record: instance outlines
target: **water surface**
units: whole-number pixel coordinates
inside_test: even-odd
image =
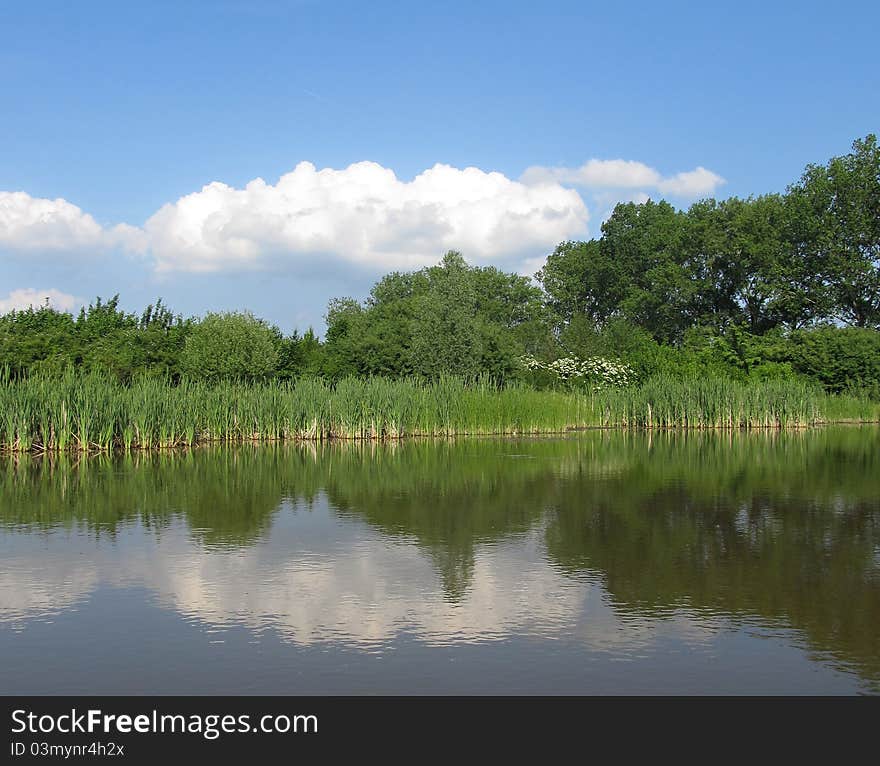
[[[875,693],[880,692],[880,429],[830,428],[795,433],[735,434],[589,432],[567,438],[221,448],[109,458],[0,458],[0,691],[4,693],[195,693],[199,694],[424,693]]]

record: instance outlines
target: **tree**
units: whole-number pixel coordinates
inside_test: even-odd
[[[863,139],[854,141],[850,154],[833,158],[825,165],[809,165],[798,183],[789,188],[790,194],[799,204],[805,222],[801,229],[802,248],[824,264],[826,276],[839,319],[857,327],[880,327],[880,147],[874,134]]]
[[[751,333],[763,333],[781,324],[794,330],[821,314],[825,305],[818,299],[822,292],[821,277],[817,275],[815,264],[806,261],[798,251],[794,242],[793,206],[781,195],[771,194],[745,199],[733,197],[723,201],[705,200],[692,205],[687,214],[686,247],[689,251],[691,269],[699,289],[697,300],[700,321],[721,330],[732,323],[744,324]]]
[[[282,378],[290,378],[302,375],[320,375],[324,370],[325,355],[323,346],[311,327],[301,337],[296,329],[290,336],[280,339],[279,346],[279,356],[277,366],[277,375]]]
[[[75,324],[71,315],[47,306],[42,306],[36,309],[32,307],[24,310],[12,311],[0,317],[0,368],[7,368],[17,377],[36,369],[59,371],[73,362],[73,352],[75,345]]]
[[[427,286],[415,299],[415,311],[410,324],[411,342],[409,354],[413,370],[418,374],[435,378],[445,373],[473,377],[480,373],[483,348],[481,319],[478,315],[476,285],[469,268],[459,252],[449,251],[439,265],[426,270]]]
[[[604,259],[614,264],[619,276],[614,297],[621,296],[618,306],[619,314],[646,329],[660,342],[678,342],[685,330],[693,323],[700,287],[684,246],[685,215],[666,202],[648,201],[641,204],[629,203],[617,205],[608,220],[603,223],[600,250]]]
[[[411,299],[406,295],[397,299],[377,300],[372,295],[365,306],[350,298],[331,300],[326,317],[328,327],[325,346],[326,357],[325,370],[330,377],[336,378],[348,375],[406,375],[412,372],[408,359],[410,340],[410,319],[413,308]]]
[[[621,263],[614,259],[597,239],[586,242],[562,242],[547,259],[545,265],[536,275],[547,296],[547,303],[563,323],[571,321],[572,317],[579,314],[587,316],[596,325],[603,325],[618,311],[625,294],[626,282]]]
[[[601,239],[584,242],[564,242],[556,248],[536,277],[543,286],[549,308],[556,314],[560,331],[573,322],[579,325],[581,316],[598,331],[612,320],[621,318],[646,329],[659,341],[678,342],[699,312],[699,301],[704,292],[699,267],[692,262],[692,250],[686,246],[686,217],[667,203],[649,201],[641,204],[632,203],[618,204],[609,219],[603,223]]]
[[[133,334],[133,340],[139,349],[139,362],[141,369],[168,375],[176,379],[182,374],[181,358],[186,340],[196,321],[191,318],[184,318],[179,314],[175,315],[159,298],[155,305],[149,305],[142,314],[137,324],[137,332]]]
[[[365,304],[349,299],[332,301],[328,309],[326,343],[328,372],[336,377],[341,374],[416,375],[435,378],[445,373],[470,377],[484,372],[500,379],[510,375],[516,367],[516,359],[527,345],[540,345],[544,336],[536,325],[544,313],[540,290],[526,278],[491,268],[470,267],[459,252],[449,251],[438,265],[410,273],[395,272],[387,275],[374,286]]]
[[[230,313],[210,313],[194,327],[185,342],[181,361],[184,371],[193,376],[211,379],[253,379],[266,377],[274,373],[278,358],[278,351],[275,333],[265,322],[246,312]]]

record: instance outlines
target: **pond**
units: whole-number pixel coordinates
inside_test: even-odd
[[[831,427],[797,432],[731,433],[593,431],[555,438],[243,446],[111,457],[0,457],[0,692],[7,694],[405,694],[880,693],[880,429]]]

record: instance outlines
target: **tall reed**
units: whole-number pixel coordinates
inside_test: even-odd
[[[435,381],[347,378],[332,384],[319,378],[255,383],[184,381],[174,386],[163,378],[143,377],[125,385],[104,376],[68,373],[60,377],[35,375],[19,382],[0,377],[0,450],[18,452],[100,451],[174,448],[209,442],[355,439],[394,439],[410,436],[451,436],[473,434],[542,434],[589,427],[740,429],[801,427],[832,420],[880,421],[880,405],[853,397],[832,397],[805,383],[781,381],[742,383],[724,379],[680,380],[656,376],[640,386],[599,391],[540,391],[521,385],[500,386],[487,379],[467,382],[449,376]]]

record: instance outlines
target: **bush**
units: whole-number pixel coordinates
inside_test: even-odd
[[[644,329],[622,318],[612,319],[599,330],[585,317],[576,315],[560,334],[560,343],[569,355],[584,358],[595,357],[616,360],[628,366],[637,382],[658,374],[673,378],[692,378],[707,375],[744,379],[747,375],[731,362],[728,353],[719,348],[719,339],[710,332],[697,329],[690,332],[683,347],[660,344]]]
[[[851,392],[870,393],[880,391],[880,332],[871,329],[826,327],[784,333],[780,328],[761,335],[751,334],[738,327],[730,327],[723,334],[703,333],[692,330],[686,342],[687,351],[708,367],[715,365],[726,366],[733,376],[757,380],[805,378],[820,384],[828,391],[834,393]]]
[[[779,350],[776,361],[788,362],[795,370],[820,382],[828,391],[841,392],[855,389],[876,391],[880,386],[880,332],[871,329],[826,327],[818,329],[792,333],[787,345]]]
[[[268,377],[275,372],[279,353],[276,342],[276,333],[264,322],[245,312],[237,313],[209,314],[195,326],[185,343],[181,363],[184,370],[190,376],[209,379],[255,379]]]
[[[542,382],[549,381],[551,385],[562,385],[573,388],[584,388],[596,392],[607,388],[628,386],[636,382],[636,377],[632,368],[625,364],[600,357],[589,357],[585,359],[569,356],[546,363],[527,355],[520,359],[521,364]]]

